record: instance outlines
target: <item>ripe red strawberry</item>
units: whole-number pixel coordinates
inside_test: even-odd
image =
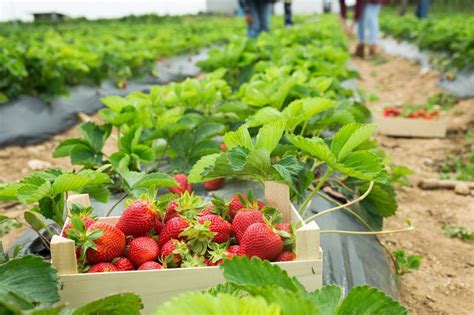
[[[225,179],[223,178],[219,178],[215,179],[207,181],[204,182],[204,188],[209,191],[212,191],[217,190],[223,187],[225,182]]]
[[[153,261],[157,259],[159,253],[159,249],[158,245],[154,239],[150,237],[140,237],[136,238],[130,242],[129,253],[128,257],[135,266],[139,266],[148,261]]]
[[[181,239],[179,235],[189,226],[189,224],[187,220],[181,217],[176,217],[171,219],[164,225],[164,226],[159,236],[158,244],[160,248],[161,247],[168,241],[171,239]]]
[[[187,176],[184,174],[178,174],[173,177],[178,182],[178,186],[168,188],[170,189],[168,190],[172,193],[181,195],[182,194],[186,191],[190,193],[193,191],[191,185],[188,181]]]
[[[159,235],[164,225],[162,221],[160,216],[157,216],[156,220],[155,221],[154,229],[155,235]]]
[[[87,262],[94,264],[101,262],[110,262],[114,258],[119,256],[123,253],[125,246],[125,236],[123,232],[119,229],[114,226],[107,223],[97,222],[90,226],[87,230],[88,233],[92,232],[96,230],[101,230],[103,233],[101,237],[92,241],[95,245],[96,249],[91,248],[87,248],[86,253]]]
[[[203,216],[211,214],[215,214],[213,212],[214,206],[215,205],[211,204],[204,209],[199,212],[199,216]]]
[[[210,231],[217,233],[213,238],[213,241],[217,243],[224,243],[228,241],[230,237],[232,230],[232,225],[221,217],[217,215],[213,214],[202,216],[197,219],[198,222],[202,224],[207,221],[210,221],[211,223],[209,227]]]
[[[234,256],[244,256],[244,254],[241,250],[240,246],[238,245],[231,245],[227,250],[228,254],[229,253],[228,257],[230,258]]]
[[[271,260],[275,259],[283,250],[283,242],[280,236],[264,223],[254,223],[248,227],[243,236],[240,243],[242,251],[249,257],[258,257],[262,259]]]
[[[277,262],[292,261],[296,259],[296,255],[292,252],[288,251],[283,251],[273,260]]]
[[[93,265],[90,268],[87,272],[89,273],[108,272],[114,272],[119,271],[114,264],[110,263],[101,262]]]
[[[187,217],[193,217],[197,214],[197,210],[201,208],[201,203],[202,199],[198,196],[195,196],[191,193],[185,192],[180,198],[170,201],[167,206],[166,211],[164,218],[165,223],[169,221],[170,219],[178,216],[183,215]]]
[[[162,265],[157,262],[153,261],[147,261],[140,265],[137,270],[152,270],[163,269]]]
[[[290,223],[280,223],[275,226],[276,231],[277,230],[278,230],[286,232],[291,233],[291,227]]]
[[[159,256],[162,263],[172,267],[179,267],[183,257],[187,254],[189,254],[189,250],[187,246],[184,242],[173,239],[166,242],[161,248]]]
[[[238,241],[240,242],[247,228],[251,225],[258,222],[263,223],[264,219],[262,212],[258,210],[251,210],[249,211],[239,211],[232,222],[232,228]]]
[[[94,219],[88,216],[81,216],[82,221],[84,226],[86,229],[96,222]],[[64,237],[68,238],[68,231],[74,228],[71,222],[68,222],[64,227],[63,231],[61,236]]]
[[[250,199],[252,200],[248,200],[245,194],[241,194],[242,200],[243,198],[244,203],[242,203],[241,199],[240,201],[239,194],[235,194],[232,198],[228,205],[229,209],[228,213],[231,219],[233,219],[239,210],[243,209],[258,210],[256,209],[261,210],[265,205],[264,203],[255,199],[251,198]]]
[[[150,230],[154,228],[156,221],[156,216],[157,212],[149,202],[142,200],[135,200],[127,207],[117,223],[116,226],[126,234],[126,235],[141,236],[145,235],[150,232]]]
[[[133,265],[130,260],[124,257],[121,257],[119,258],[113,262],[113,264],[118,270],[119,271],[130,271],[135,269]]]

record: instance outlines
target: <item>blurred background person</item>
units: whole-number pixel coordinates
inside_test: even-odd
[[[416,12],[416,16],[421,19],[427,18],[428,16],[428,12],[430,4],[430,0],[419,0],[417,5]]]
[[[256,38],[262,31],[269,32],[270,30],[270,17],[271,17],[273,1],[271,0],[239,0],[239,3],[243,10],[245,15],[245,20],[248,26],[248,30],[247,35],[250,38]]]
[[[284,0],[284,23],[285,27],[289,27],[293,24],[292,17],[292,7],[291,9],[292,4],[292,0]]]
[[[365,45],[368,44],[369,48],[369,55],[375,55],[379,31],[379,15],[382,4],[388,2],[385,0],[356,0],[354,16],[352,23],[347,21],[347,9],[346,0],[339,0],[340,4],[340,14],[341,22],[345,31],[351,36],[353,35],[355,25],[357,24],[357,34],[358,42],[354,55],[363,59],[365,55]],[[366,35],[366,28],[368,29],[368,36]]]

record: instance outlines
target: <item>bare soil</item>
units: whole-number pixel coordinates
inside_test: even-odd
[[[474,307],[474,242],[469,243],[455,238],[451,239],[443,234],[443,225],[452,224],[474,230],[474,195],[462,196],[447,190],[425,191],[417,188],[416,184],[419,180],[429,178],[438,178],[435,166],[437,161],[446,160],[449,152],[458,151],[464,146],[464,134],[469,129],[474,131],[474,99],[462,101],[447,113],[449,124],[448,138],[442,139],[422,139],[394,138],[378,135],[377,139],[394,164],[407,166],[416,173],[410,177],[413,187],[400,187],[396,189],[399,208],[395,216],[385,221],[385,229],[393,229],[401,227],[406,219],[410,219],[416,230],[404,233],[387,235],[380,238],[392,251],[402,249],[411,254],[421,254],[424,258],[420,269],[401,276],[400,293],[400,300],[413,314],[471,314]],[[423,104],[428,97],[441,91],[437,84],[439,73],[433,71],[425,72],[417,65],[402,58],[382,55],[374,59],[353,60],[361,75],[357,85],[368,93],[378,94],[379,100],[369,104],[370,109],[378,110],[387,105]]]
[[[408,217],[416,229],[410,232],[385,236],[380,238],[392,250],[403,249],[412,254],[420,254],[425,257],[419,270],[407,274],[401,277],[400,297],[401,303],[405,305],[415,314],[471,314],[474,307],[474,244],[446,237],[443,233],[442,226],[446,224],[460,225],[470,230],[474,230],[474,196],[460,196],[451,191],[423,191],[416,187],[417,181],[423,178],[438,178],[434,167],[435,161],[447,159],[449,152],[463,147],[465,131],[474,127],[474,99],[462,101],[448,113],[450,125],[450,133],[446,139],[413,139],[376,136],[379,142],[394,164],[407,166],[416,172],[410,178],[414,186],[397,188],[397,197],[399,204],[399,209],[396,215],[386,221],[385,229],[400,228]],[[439,74],[435,72],[422,72],[420,67],[404,59],[382,55],[376,59],[366,60],[355,59],[354,62],[361,74],[358,85],[369,93],[376,93],[380,99],[368,105],[375,110],[387,105],[414,103],[423,103],[431,95],[440,92],[437,82]],[[73,169],[67,158],[52,159],[51,153],[62,140],[80,135],[76,127],[41,144],[25,147],[9,147],[0,149],[0,183],[18,180],[33,171],[28,162],[35,159],[49,163],[49,166]],[[21,220],[24,207],[10,203],[0,205],[0,214]],[[21,234],[22,229],[18,229],[1,238],[6,248]],[[92,118],[97,121],[97,115]]]

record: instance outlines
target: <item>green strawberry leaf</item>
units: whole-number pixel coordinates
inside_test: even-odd
[[[31,304],[51,304],[59,301],[59,280],[57,275],[57,271],[53,268],[51,264],[43,260],[43,258],[35,256],[23,256],[23,257],[11,259],[7,262],[0,265],[0,295],[13,295],[17,296]]]
[[[142,302],[139,296],[133,293],[122,293],[113,295],[91,302],[73,311],[72,315],[88,315],[92,314],[99,315],[118,315],[125,314],[136,315],[140,315],[143,308]]]
[[[390,186],[376,183],[373,187],[370,193],[365,199],[360,202],[359,206],[370,212],[375,215],[382,217],[389,217],[395,214],[398,206],[396,199],[396,195],[394,189]],[[368,188],[368,184],[365,184],[360,187],[360,193],[362,194],[366,192]]]
[[[408,310],[393,299],[377,289],[366,286],[357,286],[352,289],[336,310],[335,315],[364,314],[384,314],[403,315],[408,314]]]
[[[264,149],[269,152],[273,151],[279,142],[282,136],[285,129],[286,121],[284,120],[280,120],[265,125],[261,128],[260,128],[259,132],[256,137],[255,149]]]
[[[229,150],[236,146],[241,146],[249,150],[253,150],[253,143],[250,135],[248,130],[245,126],[241,126],[235,131],[227,132],[224,136],[224,142]]]
[[[337,285],[331,284],[332,285],[327,285],[309,294],[312,300],[315,304],[319,305],[320,309],[321,315],[333,315],[342,298],[342,288]]]
[[[249,315],[253,314],[266,315],[280,315],[280,307],[276,304],[268,304],[262,297],[253,297],[249,296],[240,298],[234,295],[226,294],[218,294],[214,296],[210,294],[202,293],[187,293],[178,296],[163,304],[155,311],[154,315],[183,314],[196,314],[219,315],[225,314],[228,315]]]
[[[266,261],[255,258],[250,259],[247,257],[234,257],[229,260],[225,260],[221,267],[223,271],[225,279],[229,282],[241,287],[254,286],[254,287],[265,286],[277,286],[292,292],[305,292],[304,288],[298,280],[294,277],[290,278],[286,271]]]
[[[352,123],[342,127],[336,134],[332,142],[331,150],[337,157],[340,160],[347,156],[351,152],[358,146],[367,141],[374,132],[376,128],[376,124],[364,124]]]

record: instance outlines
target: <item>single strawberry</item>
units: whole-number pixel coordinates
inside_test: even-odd
[[[283,251],[273,260],[276,262],[293,261],[296,259],[296,255],[293,252],[289,251]]]
[[[169,221],[172,218],[182,215],[189,218],[193,218],[198,214],[198,210],[202,209],[202,199],[198,196],[196,196],[192,193],[185,192],[179,199],[173,200],[169,202],[166,208],[166,212],[164,218],[165,223]]]
[[[211,204],[199,212],[199,216],[203,216],[211,214],[213,214],[214,205],[212,204]]]
[[[243,256],[245,255],[242,251],[240,247],[240,245],[232,245],[227,249],[228,255],[229,253],[228,257],[230,258],[234,256]]]
[[[220,148],[222,152],[227,152],[227,145],[225,143],[221,143],[223,144],[220,144]]]
[[[232,228],[235,234],[236,238],[240,243],[243,236],[247,228],[251,225],[258,222],[263,223],[264,221],[264,217],[261,211],[257,210],[252,210],[248,211],[239,211],[232,222]]]
[[[189,225],[188,221],[185,218],[181,217],[175,217],[166,222],[159,236],[158,243],[159,247],[162,247],[165,243],[171,239],[177,239],[177,240],[181,239],[180,235]]]
[[[243,210],[261,210],[265,205],[263,202],[259,201],[253,197],[253,194],[251,190],[249,190],[247,196],[244,194],[234,194],[228,206],[229,208],[229,215],[232,220],[234,218],[238,211]]]
[[[163,266],[157,262],[153,261],[147,261],[140,265],[137,270],[152,270],[163,269]]]
[[[225,182],[225,179],[223,178],[217,178],[212,180],[206,181],[204,183],[204,188],[209,191],[212,191],[217,190],[223,187]]]
[[[85,249],[85,254],[87,262],[94,264],[101,262],[110,262],[114,258],[119,256],[123,253],[125,246],[125,236],[121,230],[110,224],[101,222],[97,222],[90,226],[87,230],[88,233],[96,233],[100,231],[102,232],[99,238],[92,240],[92,244],[86,240],[82,247],[83,253]]]
[[[248,257],[252,257],[256,256],[262,259],[270,260],[270,261],[277,257],[283,250],[283,242],[280,236],[272,230],[269,226],[264,223],[254,223],[247,228],[241,239],[240,245],[242,250]]]
[[[202,224],[207,221],[209,221],[210,225],[209,227],[210,231],[217,233],[212,240],[217,243],[224,243],[228,241],[232,232],[232,225],[221,217],[214,214],[210,214],[197,218],[197,222]]]
[[[78,217],[81,219],[82,223],[85,228],[86,229],[96,222],[97,218],[92,216],[93,209],[92,207],[88,207],[82,206],[83,205],[77,203],[73,203],[70,212],[73,217]],[[68,230],[72,229],[73,225],[72,220],[66,224],[63,229],[61,236],[67,238],[68,236]]]
[[[159,255],[161,262],[165,265],[169,267],[177,267],[181,264],[182,258],[189,254],[189,250],[187,246],[184,242],[173,239],[171,239],[162,246]]]
[[[172,193],[180,195],[187,191],[189,193],[193,192],[191,184],[188,181],[187,176],[184,174],[178,174],[173,177],[178,182],[178,186],[168,188],[170,189],[168,190]]]
[[[120,271],[114,264],[110,263],[100,262],[102,263],[98,263],[91,266],[87,272],[88,273],[108,272],[113,272]]]
[[[154,230],[155,234],[155,235],[159,235],[164,225],[161,219],[161,216],[157,216],[155,220]]]
[[[83,224],[86,229],[96,222],[92,217],[84,216],[86,217],[81,217]],[[61,236],[64,237],[68,238],[68,231],[74,228],[71,222],[69,222],[64,226],[63,231]]]
[[[123,231],[126,235],[141,236],[145,235],[151,231],[155,227],[157,211],[148,201],[140,200],[135,200],[127,207],[122,215],[116,225],[119,229]]]
[[[289,223],[278,223],[275,227],[275,229],[282,231],[289,232],[287,233],[291,233],[291,224]]]
[[[136,238],[130,242],[129,253],[128,257],[131,262],[137,267],[148,261],[153,261],[157,259],[159,253],[159,249],[158,245],[154,239],[150,237],[140,237]]]
[[[209,250],[208,252],[209,256],[206,260],[206,264],[209,266],[215,266],[219,265],[223,263],[224,259],[233,257],[235,255],[232,253],[228,252],[227,248],[227,244],[223,244],[211,243],[209,246]]]
[[[135,269],[133,265],[130,260],[124,257],[119,257],[118,259],[114,259],[113,264],[118,270],[119,271],[130,271]]]

